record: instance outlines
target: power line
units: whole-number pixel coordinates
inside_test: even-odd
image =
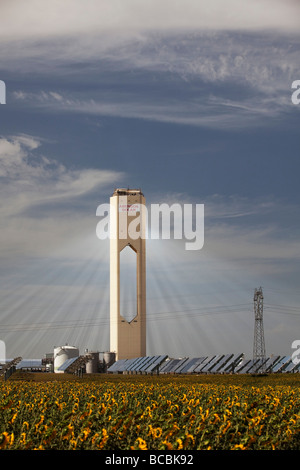
[[[222,306],[214,306],[202,307],[206,311],[199,312],[199,308],[174,310],[170,311],[152,312],[147,312],[147,321],[154,321],[174,319],[175,320],[183,317],[175,314],[180,314],[188,313],[188,315],[184,317],[185,321],[190,318],[195,317],[234,313],[245,311],[246,306],[248,312],[249,304],[234,304],[236,305]],[[65,320],[53,322],[40,322],[29,325],[23,323],[11,325],[12,324],[4,324],[0,325],[0,331],[5,332],[10,331],[14,332],[21,331],[31,331],[55,329],[76,328],[85,328],[95,326],[102,326],[109,325],[110,321],[109,318],[98,321],[93,319],[75,320]],[[215,310],[208,310],[213,309]]]
[[[153,312],[147,312],[147,322],[165,320],[175,320],[179,318],[185,321],[191,318],[205,316],[228,314],[232,313],[249,312],[251,311],[251,303],[241,303],[241,304],[209,306],[193,308]],[[60,320],[53,322],[37,322],[29,325],[25,323],[13,324],[15,325],[5,324],[0,325],[0,331],[3,332],[31,331],[73,328],[87,328],[97,326],[105,326],[110,324],[109,315],[107,319],[96,320],[92,318],[86,319]],[[272,304],[264,304],[264,309],[272,310],[279,314],[288,315],[300,316],[300,309],[297,307]],[[188,314],[183,318],[182,314]]]
[[[281,305],[268,304],[264,307],[267,309],[271,309],[269,310],[275,311],[275,313],[286,315],[290,315],[299,316],[300,318],[300,307],[287,306]]]

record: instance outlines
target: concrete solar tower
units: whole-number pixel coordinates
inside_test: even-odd
[[[146,210],[144,194],[138,189],[116,189],[110,199],[110,350],[116,352],[116,359],[127,359],[144,356],[146,355],[146,251],[145,247],[146,219]],[[136,256],[136,304],[130,313],[131,319],[128,321],[120,312],[120,253],[128,246]]]

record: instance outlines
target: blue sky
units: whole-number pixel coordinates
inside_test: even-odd
[[[205,242],[202,250],[187,252],[183,240],[149,240],[147,244],[147,353],[179,356],[241,352],[252,356],[254,319],[253,310],[253,289],[262,285],[265,297],[264,323],[267,354],[291,354],[291,343],[300,337],[299,202],[299,106],[292,104],[292,81],[300,79],[299,52],[299,2],[266,0],[261,1],[131,0],[45,2],[1,1],[0,62],[0,79],[5,81],[7,90],[6,105],[0,105],[0,244],[0,334],[10,356],[39,357],[64,343],[102,351],[109,349],[109,269],[108,242],[97,240],[97,205],[107,202],[115,187],[141,187],[148,202],[205,204]]]

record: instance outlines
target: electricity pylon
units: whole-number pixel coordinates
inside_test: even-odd
[[[254,308],[255,322],[254,333],[253,356],[253,360],[259,359],[261,366],[259,370],[260,373],[266,372],[265,371],[266,354],[265,349],[264,331],[263,322],[263,294],[261,286],[260,288],[254,290]]]

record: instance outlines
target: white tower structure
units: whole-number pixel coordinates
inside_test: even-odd
[[[127,359],[144,356],[146,355],[146,249],[145,245],[146,223],[146,212],[145,199],[140,189],[116,189],[110,199],[110,350],[116,353],[116,360],[121,359]],[[128,321],[120,314],[120,252],[128,245],[136,254],[136,306],[131,314],[132,319]]]

